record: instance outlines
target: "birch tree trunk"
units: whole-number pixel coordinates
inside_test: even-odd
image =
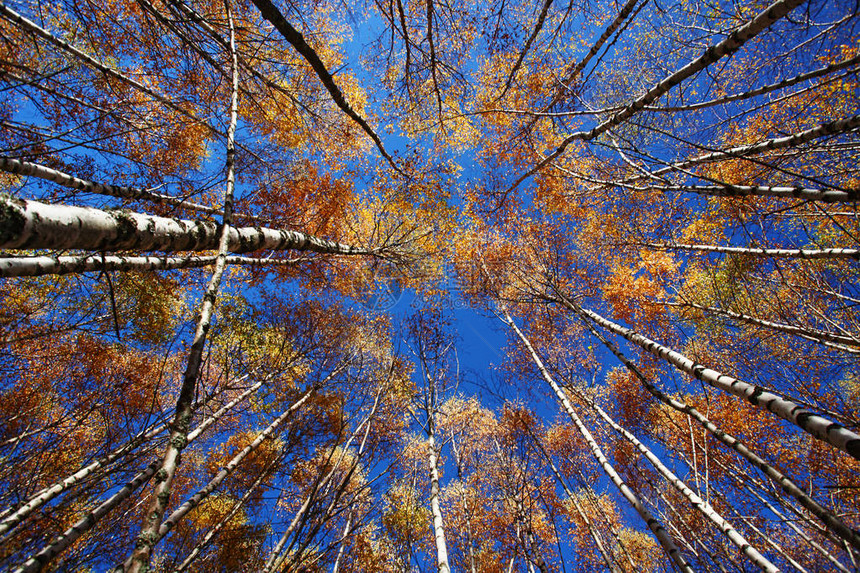
[[[253,494],[266,477],[268,477],[268,472],[261,472],[257,478],[239,500],[234,503],[230,510],[215,526],[211,528],[195,546],[189,554],[175,570],[174,573],[180,573],[188,568],[212,540],[242,508],[247,501]]]
[[[515,492],[512,498],[516,508],[516,514],[515,518],[518,524],[519,540],[522,545],[524,556],[528,563],[531,571],[535,565],[538,569],[542,573],[549,573],[548,569],[545,562],[536,547],[537,543],[530,521],[527,524],[527,516],[522,499],[518,496],[520,492]]]
[[[76,472],[32,495],[23,505],[3,519],[0,523],[0,536],[4,535],[36,510],[71,488],[91,476],[100,469],[104,469],[117,460],[125,456],[142,444],[148,441],[166,429],[168,425],[163,423],[149,429],[145,432],[104,457],[96,459]],[[252,386],[237,398],[227,404],[206,420],[197,428],[188,435],[188,442],[192,441],[202,432],[221,417],[230,409],[262,385],[264,381],[260,381]],[[199,405],[199,401],[194,403],[192,407],[196,409]]]
[[[648,510],[608,461],[600,448],[573,408],[565,393],[556,383],[546,368],[529,341],[515,324],[506,309],[502,308],[504,320],[514,331],[525,347],[544,379],[554,392],[559,402],[581,434],[588,445],[594,457],[625,498],[642,518],[677,567],[688,573],[692,573],[693,570],[663,526]]]
[[[617,346],[596,330],[586,318],[580,315],[590,332],[602,342],[637,378],[650,394],[665,404],[693,419],[718,440],[740,455],[770,478],[840,537],[856,548],[860,550],[860,537],[838,517],[818,503],[792,480],[775,467],[753,452],[735,437],[720,429],[695,408],[664,393],[647,379],[631,360],[621,353]],[[566,301],[567,307],[579,313],[578,309]]]
[[[667,361],[678,369],[714,387],[744,399],[756,406],[763,408],[792,423],[815,437],[832,445],[860,460],[860,436],[837,423],[833,422],[794,403],[754,385],[726,375],[697,363],[684,355],[662,345],[630,329],[617,324],[587,309],[575,305],[565,297],[557,300],[569,308],[610,331],[621,336],[652,354]]]
[[[443,520],[439,499],[440,491],[438,465],[438,453],[436,448],[434,432],[432,430],[427,440],[430,449],[428,461],[429,465],[430,497],[431,512],[433,520],[434,538],[436,547],[437,559],[437,567],[438,573],[450,573],[451,569],[449,563]]]
[[[333,479],[354,439],[364,426],[364,435],[358,451],[357,458],[348,471],[346,477],[341,484],[342,488],[346,487],[364,451],[369,433],[371,421],[377,410],[381,394],[378,392],[371,411],[362,423],[358,425],[344,445],[337,460],[326,474],[319,476],[317,481],[313,486],[311,490],[305,497],[301,505],[288,526],[271,552],[260,573],[271,573],[281,568],[287,558],[285,551],[289,551],[295,542],[295,538],[291,541],[289,546],[286,545],[291,536],[298,528],[300,522],[304,520],[310,506],[314,501],[318,492],[328,487]]]
[[[0,257],[0,277],[60,275],[93,271],[111,271],[140,272],[207,267],[217,262],[217,256],[200,256],[192,255],[172,257],[168,256],[83,255],[81,256],[46,256]],[[287,266],[294,265],[303,259],[277,259],[235,256],[226,256],[226,264],[231,265],[260,266]]]
[[[719,185],[658,185],[628,186],[636,190],[643,191],[656,190],[660,191],[693,193],[700,195],[720,197],[737,197],[754,196],[819,201],[827,203],[842,202],[854,202],[860,198],[860,193],[847,190],[820,189],[796,186],[756,186],[727,184]],[[627,185],[620,184],[619,186],[628,187]]]
[[[152,542],[153,546],[169,533],[176,524],[210,495],[241,463],[245,458],[264,442],[271,437],[280,425],[308,400],[315,388],[311,387],[301,397],[257,435],[254,440],[237,453],[204,487],[199,490],[174,511],[158,528]],[[130,568],[137,556],[131,555],[121,567],[117,567],[117,571]]]
[[[639,452],[643,454],[666,480],[670,483],[689,501],[691,505],[719,528],[740,550],[750,561],[764,571],[771,573],[776,573],[780,570],[768,560],[709,504],[693,491],[664,464],[656,455],[631,433],[618,424],[598,405],[577,391],[581,399],[590,405],[604,421],[631,443]]]
[[[641,246],[656,250],[684,250],[725,254],[734,254],[761,257],[811,259],[847,258],[860,261],[860,249],[848,248],[800,249],[738,247],[697,244],[668,244],[642,243]]]
[[[62,186],[86,192],[128,199],[142,199],[157,203],[167,204],[172,206],[215,215],[223,215],[223,211],[219,209],[152,192],[148,190],[132,187],[111,185],[84,180],[43,165],[22,161],[7,157],[0,156],[0,170],[22,176],[34,176],[41,179],[50,181]]]
[[[76,541],[118,505],[154,476],[161,465],[160,461],[154,461],[144,470],[139,473],[116,493],[102,503],[66,530],[47,546],[26,561],[23,565],[16,569],[14,573],[34,573],[40,571],[54,558]]]
[[[794,147],[811,141],[815,139],[849,132],[860,126],[860,116],[856,115],[851,117],[833,121],[815,127],[789,136],[767,140],[756,144],[735,147],[704,154],[654,171],[650,174],[656,177],[673,171],[686,169],[698,165],[759,154],[769,151]]]
[[[164,251],[201,251],[218,249],[223,235],[226,242],[225,252],[242,253],[263,250],[293,250],[346,255],[363,255],[374,254],[371,250],[358,248],[292,230],[257,227],[234,228],[226,224],[220,226],[208,221],[167,218],[126,211],[107,211],[91,208],[62,205],[54,205],[14,198],[0,193],[0,249],[74,249],[98,251],[147,250]]]
[[[430,495],[430,505],[438,573],[450,573],[451,569],[448,554],[443,518],[439,498],[440,490],[438,463],[440,451],[436,442],[436,417],[438,410],[439,384],[444,380],[438,370],[440,358],[446,354],[452,343],[444,345],[434,338],[439,335],[438,331],[426,325],[421,315],[415,324],[410,327],[417,349],[416,355],[420,363],[424,385],[421,408],[424,413],[424,424],[422,430],[425,435],[428,448],[428,472]],[[433,372],[429,371],[432,363],[437,370]],[[428,343],[428,338],[433,341]]]
[[[338,573],[341,561],[346,545],[346,541],[350,535],[353,517],[351,513],[347,518],[346,524],[345,524],[334,563],[333,562],[331,573]]]
[[[847,352],[858,353],[858,349],[845,348],[845,345],[860,346],[860,340],[854,337],[830,333],[825,331],[766,320],[720,308],[701,305],[689,302],[681,303],[665,303],[669,306],[694,308],[706,312],[734,319],[738,321],[776,331],[794,335],[822,344],[837,343],[831,346]]]
[[[620,573],[620,569],[616,565],[606,550],[588,515],[583,510],[579,502],[576,497],[570,489],[552,460],[552,458],[541,443],[537,436],[533,434],[528,425],[524,425],[539,451],[547,462],[554,476],[573,505],[575,511],[586,527],[595,544],[602,559],[608,570],[612,573]]]
[[[175,410],[170,437],[158,474],[152,505],[145,515],[136,546],[124,568],[129,573],[144,573],[148,570],[153,547],[161,539],[160,525],[170,499],[173,479],[180,462],[180,454],[187,444],[192,414],[191,406],[212,316],[226,261],[232,220],[235,177],[235,136],[238,114],[239,73],[236,55],[234,25],[228,0],[224,0],[230,32],[230,52],[232,71],[231,101],[226,153],[226,164],[227,178],[224,203],[224,215],[219,235],[217,260],[202,303],[194,337]]]

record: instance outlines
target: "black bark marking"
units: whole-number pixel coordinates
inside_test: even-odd
[[[0,245],[4,245],[12,242],[20,238],[26,226],[26,218],[22,212],[24,207],[24,203],[9,196],[0,196]]]

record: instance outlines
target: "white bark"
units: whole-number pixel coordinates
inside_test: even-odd
[[[692,573],[692,569],[662,524],[651,514],[638,497],[624,481],[607,459],[596,441],[581,420],[568,399],[565,393],[556,383],[546,368],[529,341],[515,324],[507,311],[503,308],[504,321],[512,328],[527,350],[542,376],[552,389],[561,405],[587,443],[592,454],[606,474],[619,490],[624,497],[642,518],[672,560],[683,572]]]
[[[860,197],[860,192],[830,189],[822,189],[794,186],[756,186],[725,184],[719,185],[666,185],[660,186],[650,185],[638,187],[621,183],[608,183],[614,185],[623,186],[642,191],[673,191],[686,192],[709,196],[730,197],[758,196],[821,201],[826,203],[841,202],[856,202]]]
[[[197,256],[193,255],[176,257],[160,256],[127,256],[111,255],[47,256],[0,257],[0,276],[7,277],[59,275],[92,271],[133,271],[137,272],[202,267],[215,264],[216,256]]]
[[[679,478],[648,448],[631,433],[615,422],[603,409],[580,393],[580,397],[590,404],[600,417],[610,425],[614,430],[622,435],[642,453],[664,478],[676,488],[690,503],[697,510],[701,513],[722,531],[741,551],[749,560],[764,571],[771,573],[776,573],[780,570],[767,559],[754,547],[749,542],[707,502],[694,492]]]
[[[129,453],[142,444],[159,434],[167,428],[167,424],[163,423],[155,426],[104,457],[95,460],[63,479],[41,490],[29,498],[25,504],[3,519],[0,523],[0,535],[4,534],[23,520],[34,511],[52,500],[75,485]],[[221,408],[203,422],[188,435],[188,441],[191,442],[230,409],[252,393],[262,385],[265,380],[261,380],[249,388],[238,397]],[[199,407],[199,402],[194,404],[194,408]]]
[[[831,333],[816,329],[803,327],[766,320],[720,308],[706,306],[688,302],[682,303],[667,303],[668,306],[685,307],[693,308],[718,315],[728,317],[749,324],[777,331],[795,335],[822,344],[829,342],[834,344],[828,345],[844,351],[854,353],[860,353],[858,349],[848,348],[842,345],[860,346],[860,340],[853,337]]]
[[[832,121],[789,136],[771,139],[755,144],[734,147],[705,154],[655,170],[649,175],[658,176],[674,171],[687,169],[693,166],[755,155],[769,151],[794,147],[811,141],[815,139],[850,132],[860,126],[860,114],[844,119]]]
[[[38,164],[22,161],[7,157],[0,156],[0,170],[22,176],[33,176],[50,181],[62,186],[86,192],[128,199],[141,199],[210,214],[223,214],[222,210],[173,197],[138,188],[126,186],[117,186],[84,180],[54,169]]]
[[[283,551],[290,537],[297,527],[300,521],[304,516],[313,500],[312,495],[307,495],[304,499],[301,505],[286,529],[279,539],[269,556],[262,570],[262,573],[272,573],[281,560]]]
[[[568,305],[597,324],[639,346],[650,353],[667,361],[680,370],[712,386],[744,399],[756,406],[763,408],[796,425],[813,436],[834,446],[860,461],[860,436],[841,425],[757,386],[726,375],[697,363],[686,356],[662,345],[630,329],[613,322],[589,310],[565,301]]]
[[[436,549],[436,568],[438,573],[450,573],[451,569],[448,555],[443,518],[439,501],[440,490],[438,465],[439,451],[436,444],[436,416],[438,409],[438,399],[437,376],[429,370],[428,360],[422,336],[417,334],[417,356],[420,362],[424,381],[423,402],[422,406],[425,416],[425,422],[423,430],[426,435],[426,442],[429,450],[428,455],[428,473],[430,492],[430,504],[434,541]]]
[[[243,506],[267,476],[267,472],[262,472],[243,495],[243,496],[234,503],[230,510],[215,526],[211,528],[195,546],[189,554],[175,570],[174,573],[180,573],[188,568],[217,534],[221,531],[238,512]]]
[[[438,466],[438,454],[436,448],[434,435],[432,433],[427,439],[430,451],[429,456],[430,501],[437,557],[437,567],[438,573],[451,573],[449,562],[443,520],[439,499],[440,490]]]
[[[94,526],[100,520],[153,476],[161,465],[160,461],[154,461],[144,470],[137,475],[115,494],[103,502],[96,508],[65,531],[47,546],[30,558],[13,573],[35,573],[42,570],[48,562],[68,547]]]
[[[237,453],[204,487],[199,490],[175,510],[171,514],[158,528],[156,542],[165,536],[176,524],[210,495],[241,463],[244,459],[270,437],[285,420],[307,401],[314,389],[312,388],[305,392],[301,398],[295,402],[285,411],[256,436],[254,440]],[[125,562],[125,568],[131,564],[131,558]]]
[[[338,573],[341,561],[346,545],[346,541],[351,531],[353,515],[351,513],[348,517],[342,533],[337,554],[332,568],[331,573]]]
[[[113,271],[138,272],[206,267],[215,264],[217,256],[131,256],[109,255],[53,256],[0,257],[0,277],[58,275],[94,271]],[[262,266],[292,266],[302,259],[280,259],[234,256],[226,256],[227,265]]]
[[[665,404],[693,419],[718,440],[737,453],[765,474],[826,525],[832,531],[860,550],[860,537],[840,519],[813,499],[791,479],[752,451],[735,437],[722,430],[695,408],[664,393],[647,379],[630,359],[620,352],[616,345],[594,329],[593,325],[586,322],[588,328],[640,381],[649,393]]]
[[[0,249],[75,249],[105,251],[144,250],[171,251],[190,251],[213,250],[218,249],[221,226],[207,221],[169,218],[124,211],[108,211],[91,208],[48,204],[0,195]],[[255,227],[230,228],[226,232],[228,252],[241,253],[259,250],[294,250],[336,254],[372,254],[369,250],[357,248],[292,230]]]
[[[737,254],[764,257],[814,259],[837,258],[846,258],[860,260],[860,249],[848,248],[802,249],[737,247],[714,245],[686,244],[663,244],[643,243],[642,246],[652,249],[661,250],[686,250],[702,252],[711,252],[725,254]]]
[[[193,412],[191,407],[217,297],[226,263],[226,256],[229,248],[233,210],[235,179],[235,135],[238,118],[238,90],[239,77],[235,45],[235,33],[232,15],[228,1],[225,5],[230,31],[230,48],[232,79],[230,114],[226,151],[226,166],[227,177],[223,208],[224,213],[221,227],[217,233],[217,260],[201,304],[195,332],[175,409],[175,413],[171,426],[170,436],[157,477],[151,506],[145,514],[136,545],[124,567],[126,573],[145,573],[149,568],[152,550],[155,545],[163,536],[160,524],[169,503],[175,474],[179,466],[181,453],[188,443],[189,428]]]
[[[287,548],[287,541],[296,530],[303,519],[318,492],[327,488],[332,481],[355,437],[365,425],[364,435],[356,457],[341,484],[341,488],[338,497],[348,483],[364,451],[369,433],[371,421],[376,412],[381,395],[378,392],[371,411],[365,420],[356,428],[343,447],[337,460],[326,474],[320,477],[311,490],[306,496],[290,523],[271,552],[260,573],[272,573],[282,568],[288,556],[284,552],[289,550],[295,542],[295,538]]]
[[[662,180],[655,172],[647,172],[642,175],[624,180],[609,180],[592,177],[580,172],[573,172],[566,168],[556,167],[563,173],[596,185],[586,188],[590,193],[608,187],[618,187],[641,192],[686,192],[709,196],[757,196],[819,201],[827,203],[857,201],[860,196],[860,191],[853,189],[822,189],[799,186],[790,186],[738,185],[721,182],[705,185],[675,184],[669,182],[655,183],[653,179]],[[644,179],[652,179],[650,183],[634,184]],[[854,217],[855,213],[846,212],[841,214]]]

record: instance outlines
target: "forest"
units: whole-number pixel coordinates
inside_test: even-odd
[[[430,0],[0,0],[0,570],[16,572],[283,572],[476,573],[860,571],[860,2],[849,0],[557,0],[466,2]]]

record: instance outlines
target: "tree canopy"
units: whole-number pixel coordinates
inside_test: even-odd
[[[518,2],[203,0],[16,0],[0,4],[0,489],[0,569],[12,571],[506,572],[755,570],[856,571],[860,563],[860,114],[860,5],[850,1],[589,0]],[[504,342],[492,360],[464,356],[457,326],[466,319],[491,324]]]

